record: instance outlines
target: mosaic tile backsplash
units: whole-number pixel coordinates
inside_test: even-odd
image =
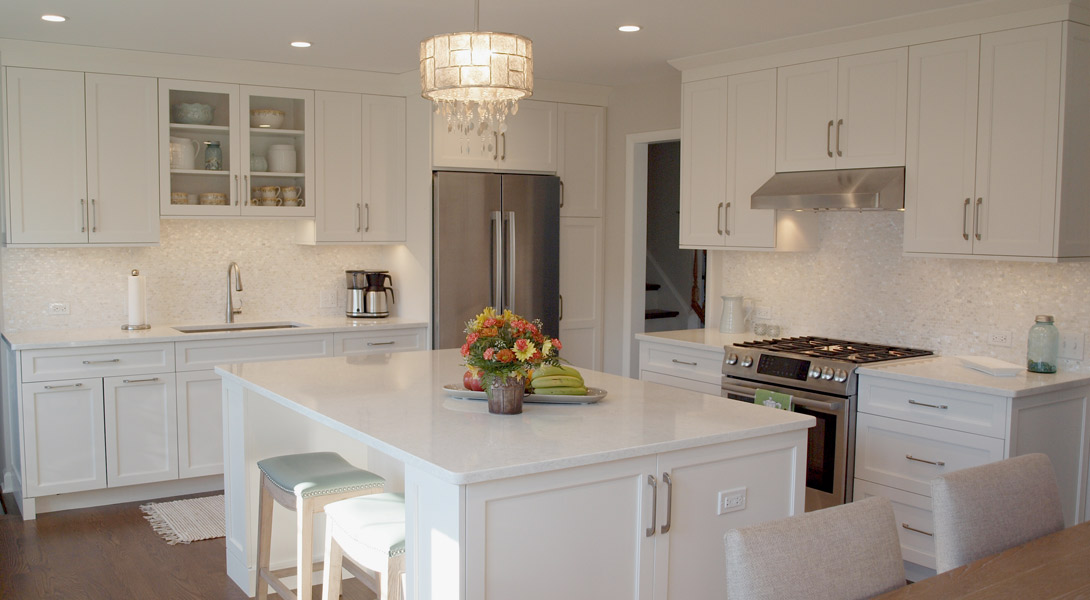
[[[394,246],[305,246],[295,244],[295,221],[251,220],[162,220],[160,247],[40,249],[2,249],[1,258],[4,328],[10,330],[119,326],[127,321],[127,275],[136,268],[147,278],[147,305],[149,322],[159,324],[220,322],[224,319],[228,264],[236,261],[241,268],[243,312],[238,320],[291,319],[344,315],[344,270],[349,269],[389,269]],[[69,303],[70,315],[49,315],[46,309],[51,302]],[[321,291],[336,293],[337,307],[319,308]]]
[[[813,335],[923,348],[945,355],[985,355],[1024,365],[1028,332],[1037,314],[1053,314],[1060,332],[1090,334],[1090,263],[1055,264],[967,259],[910,258],[902,255],[903,214],[899,212],[838,212],[819,215],[821,240],[819,251],[802,253],[729,252],[724,255],[722,294],[741,294],[772,310],[771,322],[781,324],[783,336]],[[1090,372],[1090,353],[1081,362],[1061,359],[1061,369]],[[989,345],[991,333],[1008,332],[1012,335],[1010,348]]]

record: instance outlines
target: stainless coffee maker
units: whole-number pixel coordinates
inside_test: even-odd
[[[366,275],[368,271],[362,270],[346,270],[346,277],[347,290],[346,303],[346,316],[355,318],[362,317],[366,317],[366,309],[365,294],[367,286]]]
[[[387,271],[347,270],[346,275],[347,294],[346,309],[346,316],[356,318],[380,318],[389,316],[389,308],[387,302],[387,292],[389,292],[390,303],[394,303],[394,290],[386,284],[392,284],[392,278]]]

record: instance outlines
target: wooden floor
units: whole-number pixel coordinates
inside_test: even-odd
[[[25,521],[17,514],[0,515],[0,600],[38,599],[79,600],[146,599],[166,600],[179,599],[242,600],[248,598],[225,574],[225,539],[221,538],[170,546],[153,531],[136,502],[103,507],[40,514],[37,520]],[[371,599],[375,596],[358,581],[344,581],[343,599]],[[314,598],[320,598],[321,586],[315,586]]]

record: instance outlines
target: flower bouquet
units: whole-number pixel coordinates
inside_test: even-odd
[[[478,375],[488,396],[490,412],[505,414],[517,414],[521,412],[525,383],[533,370],[545,365],[558,365],[560,361],[558,354],[562,346],[558,339],[546,336],[541,330],[542,325],[539,320],[530,321],[507,310],[498,315],[492,307],[486,307],[480,314],[468,322],[465,331],[468,337],[460,350],[467,366]]]

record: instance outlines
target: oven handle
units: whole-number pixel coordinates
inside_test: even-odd
[[[800,397],[792,395],[792,400],[794,404],[808,408],[830,412],[837,412],[841,410],[843,406],[841,402],[829,402]],[[751,388],[743,386],[722,382],[722,389],[732,393],[755,399],[755,388]]]

